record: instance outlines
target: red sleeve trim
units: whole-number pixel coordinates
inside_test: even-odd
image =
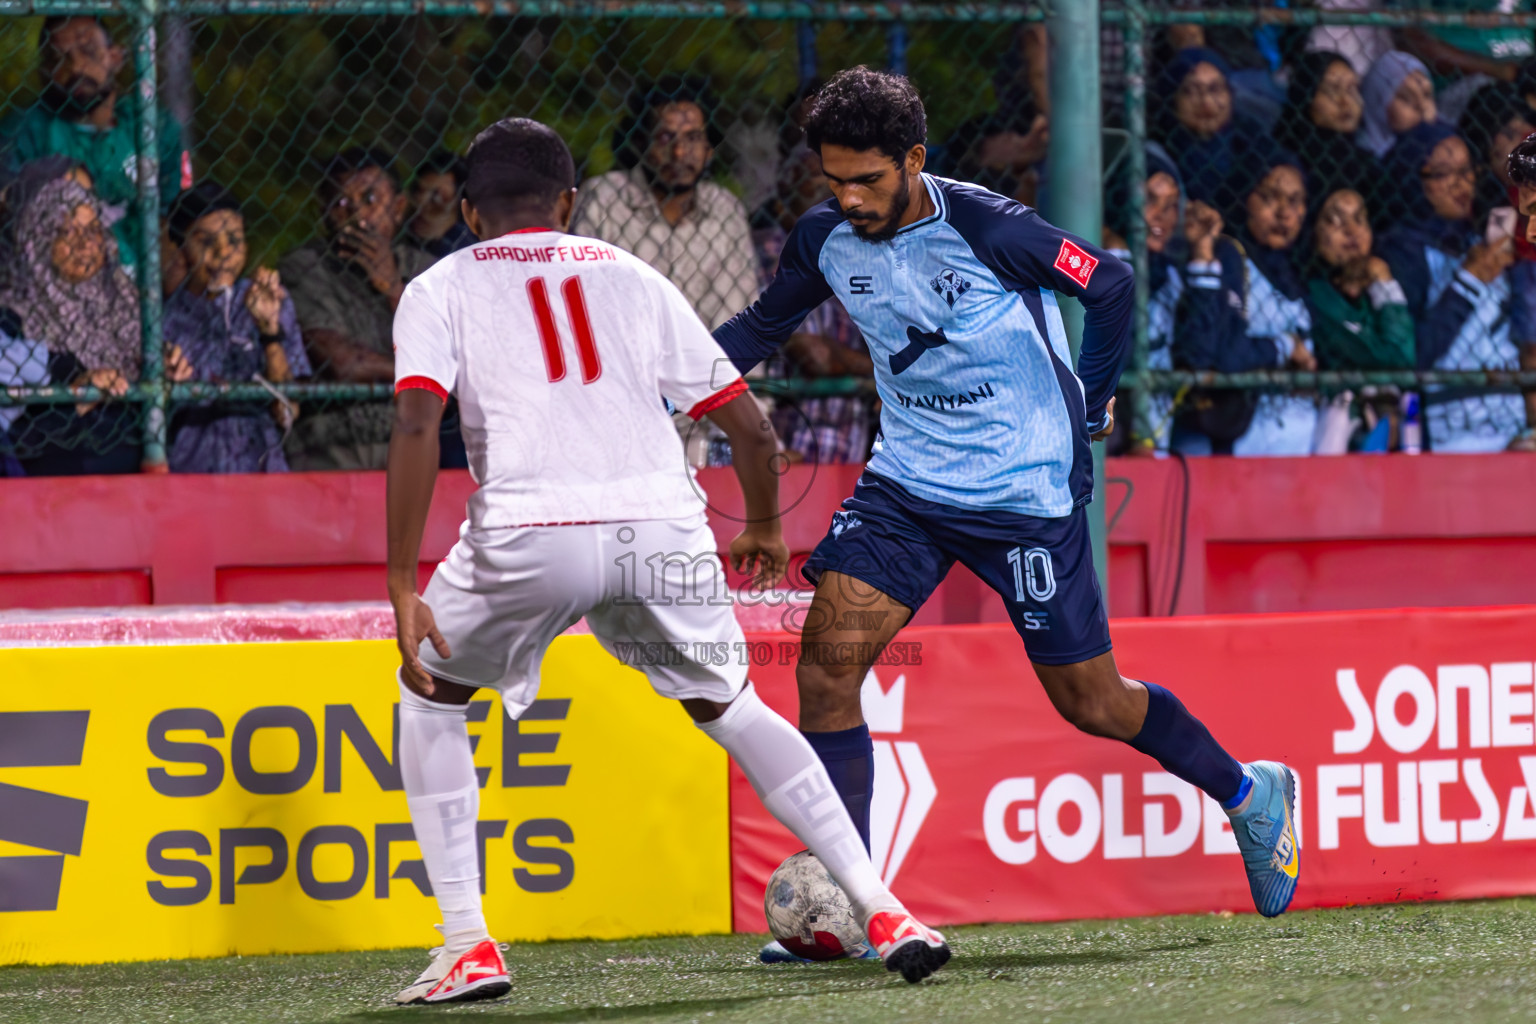
[[[396,385],[395,392],[396,396],[407,389],[422,389],[430,392],[446,403],[449,394],[439,383],[425,376],[411,376],[402,379]]]
[[[707,414],[748,391],[748,387],[744,379],[739,377],[734,381],[719,391],[702,400],[689,410],[688,414],[693,420],[697,421]]]

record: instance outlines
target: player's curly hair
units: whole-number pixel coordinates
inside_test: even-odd
[[[805,130],[808,145],[819,153],[823,144],[828,143],[859,151],[877,149],[899,164],[910,150],[926,141],[926,116],[921,97],[906,77],[861,65],[841,71],[828,80],[812,100],[806,117]]]

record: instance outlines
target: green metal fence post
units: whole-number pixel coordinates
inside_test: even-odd
[[[1048,219],[1057,226],[1098,244],[1102,229],[1102,143],[1099,35],[1100,25],[1098,0],[1054,0],[1045,20],[1049,39],[1049,85],[1051,97],[1051,143],[1047,161]],[[1107,554],[1105,527],[1103,444],[1093,445],[1095,502],[1088,515],[1096,570],[1103,593],[1108,601]],[[1075,363],[1080,348],[1083,319],[1082,307],[1074,300],[1061,301]]]
[[[156,41],[157,0],[138,0],[133,10],[133,34],[136,108],[138,119],[137,146],[137,209],[142,247],[138,257],[139,289],[143,338],[143,362],[141,379],[149,392],[144,427],[144,466],[162,470],[167,464],[167,395],[164,381],[161,330],[160,205],[157,117],[158,111]]]

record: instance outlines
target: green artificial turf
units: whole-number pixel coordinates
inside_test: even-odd
[[[955,959],[933,979],[913,987],[871,962],[764,967],[755,960],[760,936],[723,936],[519,945],[509,951],[514,990],[505,1000],[446,1008],[394,1008],[387,1000],[426,964],[424,951],[261,957],[94,966],[0,968],[0,1022],[28,1022],[407,1022],[454,1015],[504,1021],[747,1022],[919,1022],[1012,1021],[1125,1024],[1196,1021],[1299,1022],[1443,1021],[1458,1024],[1536,1020],[1536,899],[1456,904],[1415,904],[1296,913],[1270,922],[1253,916],[1196,916],[1103,922],[952,928]]]

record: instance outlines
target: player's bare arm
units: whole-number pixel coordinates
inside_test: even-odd
[[[742,488],[746,515],[743,529],[729,546],[730,563],[737,571],[752,573],[755,586],[772,587],[784,578],[788,560],[788,549],[782,537],[778,498],[778,483],[784,464],[779,441],[761,406],[750,393],[744,393],[707,414],[710,420],[726,434],[731,446],[733,466]]]
[[[1114,414],[1115,398],[1111,397],[1108,401],[1106,408],[1104,426],[1099,430],[1093,433],[1090,438],[1093,441],[1100,441],[1106,439],[1114,430]]]
[[[421,541],[432,498],[439,461],[439,431],[445,403],[439,396],[423,388],[403,390],[397,397],[387,465],[387,496],[388,592],[395,614],[404,683],[421,697],[434,695],[434,680],[421,664],[419,650],[422,643],[429,639],[440,658],[451,658],[450,648],[436,626],[432,612],[417,592],[417,568]]]

